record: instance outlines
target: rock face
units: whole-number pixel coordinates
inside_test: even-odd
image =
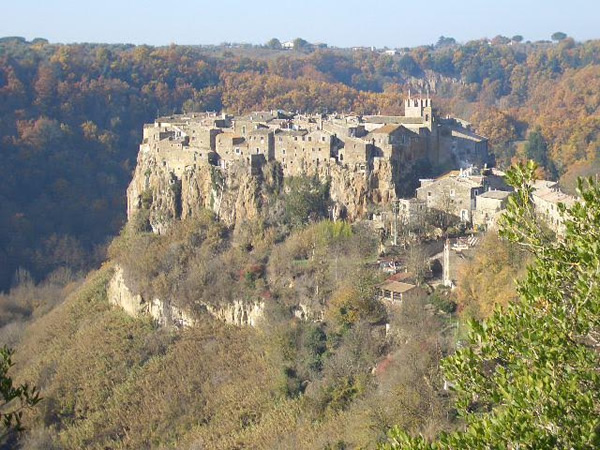
[[[149,221],[153,231],[160,234],[164,233],[172,221],[191,217],[201,209],[211,209],[226,225],[235,226],[243,221],[251,220],[257,217],[266,201],[267,192],[280,191],[283,185],[283,177],[280,165],[276,162],[266,163],[257,170],[252,170],[250,166],[240,162],[224,169],[206,163],[183,165],[173,158],[164,159],[158,154],[142,146],[140,151],[134,176],[127,192],[129,220],[141,209],[149,209]],[[412,169],[411,165],[404,165],[401,172],[390,160],[375,158],[371,166],[364,170],[353,169],[339,164],[307,168],[307,174],[317,174],[323,181],[329,179],[334,218],[342,216],[352,221],[367,217],[370,204],[389,210],[392,201],[398,198],[396,188],[400,178],[409,174]]]
[[[277,164],[268,164],[255,175],[250,173],[250,167],[242,163],[233,165],[226,170],[209,164],[193,164],[182,166],[174,159],[162,160],[159,154],[150,151],[142,146],[140,151],[134,176],[127,190],[128,217],[130,221],[136,213],[142,209],[149,209],[149,219],[153,232],[163,234],[173,220],[184,219],[192,216],[202,209],[211,209],[227,226],[234,226],[245,220],[250,220],[256,217],[265,199],[266,190],[277,190],[281,188],[282,179],[277,172]]]
[[[177,306],[171,301],[166,301],[156,298],[149,300],[145,299],[139,294],[133,293],[126,283],[122,267],[116,266],[114,274],[108,286],[107,293],[109,302],[120,307],[128,314],[133,317],[140,317],[149,316],[161,326],[174,326],[178,328],[183,328],[196,325],[200,319],[200,315],[185,310]],[[217,306],[205,304],[198,305],[199,309],[209,314],[215,318],[229,324],[239,326],[257,326],[264,315],[265,302],[246,303],[235,299],[230,305]]]

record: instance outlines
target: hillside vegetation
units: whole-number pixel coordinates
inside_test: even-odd
[[[357,225],[320,221],[279,236],[273,226],[250,225],[246,235],[229,235],[210,214],[177,224],[164,236],[126,229],[110,248],[113,260],[91,274],[75,289],[64,279],[55,287],[39,285],[37,294],[44,295],[44,289],[62,289],[66,299],[49,311],[39,311],[29,319],[23,319],[24,332],[13,338],[18,347],[14,377],[40,387],[44,399],[23,421],[29,432],[19,441],[23,448],[320,448],[370,447],[385,440],[388,427],[398,423],[409,431],[430,436],[453,427],[439,372],[439,359],[452,350],[453,327],[448,327],[448,315],[435,312],[426,296],[389,318],[374,293],[381,276],[371,268],[377,244],[369,230]],[[266,315],[258,328],[225,326],[199,310],[199,326],[181,331],[158,327],[149,320],[134,319],[108,303],[106,287],[114,269],[114,260],[119,262],[142,292],[171,297],[193,309],[198,300],[213,302],[262,298],[266,303]],[[294,317],[292,307],[302,301],[324,321],[303,321]],[[11,306],[25,283],[3,299],[0,309]],[[391,321],[392,333],[385,336],[385,321]]]
[[[556,43],[512,43],[473,41],[465,44],[413,48],[394,56],[371,52],[321,49],[311,53],[289,52],[259,48],[237,49],[176,46],[162,47],[93,44],[57,45],[38,38],[31,43],[14,37],[0,40],[0,268],[0,289],[8,288],[19,266],[29,270],[37,281],[59,267],[83,272],[103,259],[108,238],[117,234],[124,223],[125,189],[131,175],[143,124],[151,121],[159,114],[196,110],[222,110],[239,113],[255,109],[400,113],[403,94],[429,88],[442,114],[449,113],[472,120],[480,133],[489,136],[499,165],[506,165],[514,158],[532,157],[544,166],[549,176],[561,176],[567,188],[572,187],[576,175],[589,173],[597,168],[600,90],[600,42],[577,43],[568,38]]]

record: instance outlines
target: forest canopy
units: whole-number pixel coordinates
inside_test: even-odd
[[[0,250],[0,289],[8,288],[18,266],[29,270],[37,280],[60,267],[83,272],[103,258],[105,244],[125,223],[125,188],[131,176],[143,126],[160,114],[196,110],[221,110],[237,113],[260,109],[284,109],[295,111],[378,113],[401,114],[403,94],[429,88],[441,114],[451,113],[471,120],[481,133],[488,135],[498,164],[505,167],[515,158],[523,158],[533,152],[549,173],[559,176],[570,173],[566,181],[594,166],[599,148],[600,41],[577,42],[567,37],[554,43],[524,43],[520,40],[473,41],[460,45],[446,38],[438,45],[405,49],[392,56],[368,50],[319,49],[310,52],[282,51],[274,42],[263,48],[81,44],[52,44],[45,40],[4,39],[0,40]],[[523,141],[545,145],[524,148]]]

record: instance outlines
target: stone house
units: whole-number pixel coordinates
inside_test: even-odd
[[[156,152],[166,166],[178,167],[178,171],[195,164],[214,164],[225,168],[235,161],[248,162],[254,167],[275,160],[281,164],[284,176],[318,172],[325,166],[328,174],[330,165],[338,165],[353,172],[361,172],[368,176],[379,167],[386,166],[385,161],[392,161],[394,173],[400,173],[418,159],[429,159],[432,164],[443,162],[453,151],[460,156],[463,148],[471,149],[464,154],[486,150],[487,141],[471,132],[465,123],[457,119],[438,120],[434,114],[432,101],[428,98],[408,98],[404,102],[405,116],[363,116],[339,114],[293,114],[280,111],[260,111],[238,116],[208,112],[174,115],[157,118],[154,124],[145,126],[142,150]],[[439,132],[449,128],[447,140],[440,139]],[[452,142],[467,142],[453,146]]]
[[[571,207],[577,202],[577,198],[563,193],[559,188],[558,183],[546,180],[537,180],[534,184],[534,189],[532,198],[536,213],[546,224],[549,228],[559,235],[563,235],[565,231],[564,220],[560,213],[559,207],[559,203],[563,204],[567,207]]]
[[[378,296],[380,300],[389,302],[396,305],[399,305],[406,301],[415,300],[424,295],[425,291],[421,288],[413,284],[401,281],[397,281],[388,279],[378,286],[379,292]]]
[[[245,160],[249,161],[250,154],[248,144],[244,138],[231,131],[227,131],[216,135],[216,153],[219,155],[219,159],[222,167],[227,168],[230,162]]]
[[[467,122],[456,119],[448,118],[440,121],[439,140],[439,150],[440,154],[452,155],[463,167],[473,165],[482,166],[488,162],[489,158],[487,138],[474,133]]]
[[[374,150],[374,146],[368,142],[360,139],[348,137],[341,143],[341,147],[334,151],[334,155],[337,156],[337,160],[340,164],[362,171],[364,171],[368,169],[367,165],[371,158]]]
[[[428,208],[439,210],[457,217],[462,221],[468,223],[472,222],[472,213],[475,209],[477,196],[486,190],[485,176],[473,176],[462,171],[452,171],[434,180],[430,179],[425,179],[421,180],[421,186],[416,190],[417,194],[417,199],[425,202]]]
[[[492,190],[480,194],[476,197],[475,208],[473,212],[473,224],[476,225],[484,226],[489,229],[495,228],[497,221],[502,213],[506,208],[508,202],[508,198],[512,193],[508,191]]]

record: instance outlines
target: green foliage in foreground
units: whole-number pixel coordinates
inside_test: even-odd
[[[21,422],[24,410],[32,407],[39,403],[41,399],[38,391],[35,386],[30,386],[26,383],[15,387],[13,380],[8,374],[9,369],[13,366],[12,358],[13,350],[5,346],[0,351],[0,424],[0,439],[5,437],[12,432],[21,432],[23,429]]]
[[[487,321],[471,323],[470,345],[443,362],[445,376],[452,384],[456,397],[456,407],[466,426],[461,431],[441,434],[435,442],[429,442],[422,437],[412,437],[398,428],[392,430],[387,448],[439,449],[448,448],[600,448],[600,382],[598,345],[600,336],[600,186],[591,180],[578,183],[581,202],[569,209],[561,207],[566,222],[566,235],[554,242],[548,242],[536,222],[531,203],[532,183],[536,165],[531,162],[512,169],[507,177],[517,190],[503,219],[503,236],[524,245],[532,251],[535,257],[525,280],[518,285],[520,301],[494,313]]]

